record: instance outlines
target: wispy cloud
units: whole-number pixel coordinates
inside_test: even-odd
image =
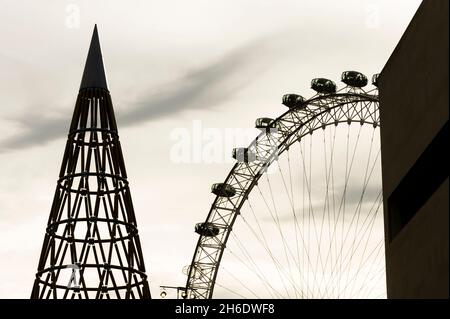
[[[348,185],[345,198],[345,210],[343,206],[343,187],[335,192],[335,213],[343,214],[347,217],[352,216],[363,206],[363,211],[372,207],[375,211],[380,199],[379,197],[381,190],[381,185],[377,185],[371,182],[365,189],[363,194],[363,185],[357,183]],[[316,218],[322,218],[322,216],[325,211],[325,202],[323,197],[315,197],[312,193],[311,205],[310,207],[307,198],[305,202],[306,208],[304,212],[301,208],[296,207],[295,211],[297,218],[309,218],[312,212]],[[280,222],[292,222],[294,218],[291,207],[285,206],[283,211],[288,211],[290,214],[281,214],[279,217]],[[266,216],[261,219],[266,222],[271,222],[272,218],[270,216]],[[331,192],[328,199],[331,201],[333,195]],[[376,202],[375,207],[371,206]],[[330,206],[331,211],[334,209]],[[329,205],[333,205],[330,201]]]
[[[223,56],[220,60],[190,72],[154,91],[154,93],[141,95],[134,100],[126,101],[128,111],[117,114],[120,127],[134,125],[154,120],[188,110],[199,109],[206,110],[211,109],[230,99],[233,95],[250,83],[252,79],[265,70],[267,64],[263,63],[262,58],[267,50],[266,39],[259,40],[238,48]],[[66,113],[48,115],[36,114],[32,116],[28,114],[12,120],[20,124],[22,131],[0,142],[0,153],[16,150],[43,144],[66,135],[71,113]]]

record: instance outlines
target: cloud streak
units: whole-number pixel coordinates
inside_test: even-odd
[[[377,204],[372,209],[374,210],[370,213],[374,213],[377,207],[378,201],[382,198],[378,198],[381,191],[381,185],[377,185],[372,182],[366,186],[366,188],[363,195],[362,192],[363,189],[362,184],[349,184],[347,188],[345,199],[346,209],[341,206],[343,198],[342,188],[337,192],[335,193],[336,207],[336,214],[340,211],[341,217],[343,213],[348,219],[356,213],[357,213],[357,209],[361,209],[361,207],[367,206],[372,207],[376,200]],[[324,197],[314,197],[313,193],[311,208],[309,205],[309,201],[306,199],[306,210],[304,211],[297,207],[295,211],[297,218],[301,218],[305,217],[309,219],[309,215],[312,211],[316,218],[322,218],[324,211]],[[291,212],[288,214],[283,214],[279,216],[280,223],[288,222],[292,222],[294,219],[291,208],[290,210],[286,205],[285,210]],[[265,222],[271,222],[272,218],[269,216],[265,216],[261,219]],[[331,193],[329,195],[331,199],[334,194]],[[363,208],[362,212],[369,212],[367,211]]]
[[[267,64],[263,64],[263,53],[268,52],[264,38],[238,48],[223,56],[220,60],[188,73],[174,81],[165,85],[151,94],[145,94],[134,100],[126,101],[129,111],[117,114],[119,128],[143,123],[172,115],[183,111],[199,109],[204,110],[212,109],[231,98],[236,93],[247,85],[258,75],[265,70]],[[28,114],[12,120],[22,126],[23,130],[17,134],[0,141],[0,153],[23,149],[29,147],[41,145],[64,136],[67,132],[70,118],[66,112],[49,116],[38,114],[32,115]]]

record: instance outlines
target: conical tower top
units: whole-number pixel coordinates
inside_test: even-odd
[[[54,298],[75,299],[105,299],[116,298],[120,299],[151,298],[136,220],[126,169],[110,94],[107,87],[97,31],[95,26],[80,88],[76,101],[61,167],[46,229],[41,253],[31,296],[34,299]]]
[[[89,50],[84,70],[80,87],[80,90],[86,88],[102,88],[107,90],[107,84],[105,72],[102,57],[98,34],[97,26],[95,24]]]

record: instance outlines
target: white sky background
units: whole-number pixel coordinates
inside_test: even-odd
[[[230,147],[219,146],[223,163],[173,163],[170,152],[174,142],[170,137],[176,127],[191,130],[197,119],[203,128],[252,128],[255,117],[280,115],[285,109],[280,103],[282,94],[294,92],[307,97],[314,95],[308,83],[315,77],[327,77],[338,82],[342,71],[350,69],[359,70],[368,76],[380,72],[421,2],[417,0],[377,1],[281,1],[277,0],[241,1],[41,1],[1,1],[0,22],[0,298],[29,298],[64,149],[66,136],[80,82],[94,23],[97,23],[109,85],[116,113],[145,259],[153,297],[159,296],[158,285],[184,285],[186,279],[180,269],[191,261],[197,237],[193,230],[194,223],[204,220],[213,199],[210,190],[211,183],[224,180],[232,164],[224,161],[231,151]]]

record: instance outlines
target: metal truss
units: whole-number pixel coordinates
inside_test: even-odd
[[[260,133],[248,148],[248,152],[256,155],[256,161],[238,161],[233,167],[224,182],[232,186],[236,191],[236,195],[232,197],[216,197],[204,223],[209,223],[219,229],[219,233],[215,236],[208,236],[200,235],[191,264],[188,270],[188,277],[186,285],[187,298],[207,299],[212,298],[216,279],[226,245],[236,219],[240,212],[242,206],[259,179],[274,160],[294,143],[301,140],[303,136],[330,125],[357,123],[361,125],[368,124],[376,127],[380,125],[378,98],[378,90],[374,89],[367,92],[360,88],[347,86],[333,94],[317,94],[300,105],[289,110],[273,121],[271,129]]]
[[[82,88],[77,99],[48,222],[31,298],[35,299],[50,298],[62,298],[66,299],[81,298],[150,298],[150,294],[136,221],[112,104],[109,91],[101,88]]]

